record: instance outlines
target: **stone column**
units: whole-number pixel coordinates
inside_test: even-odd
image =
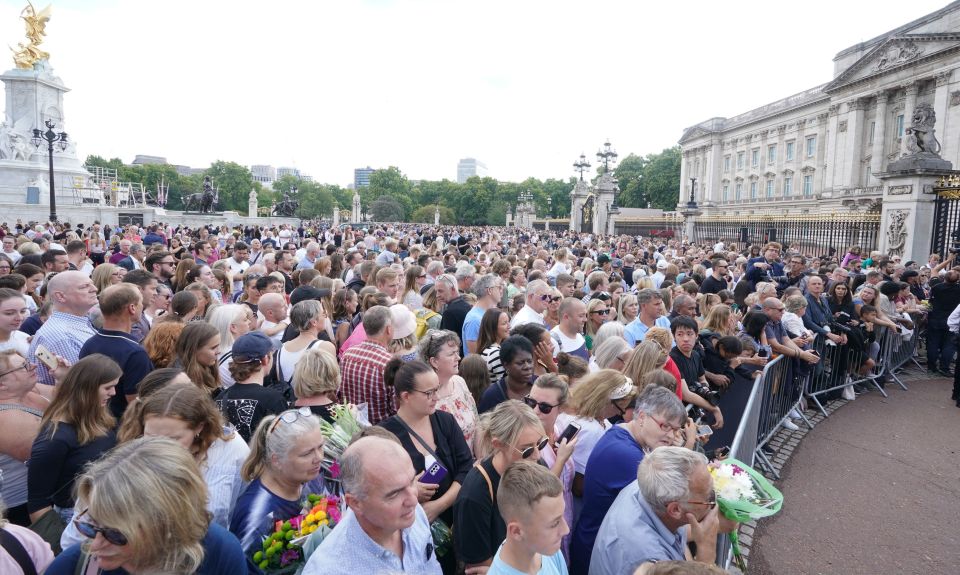
[[[438,206],[435,210],[434,219],[434,225],[439,225],[440,221],[440,215]]]
[[[249,194],[248,201],[248,217],[257,217],[258,213],[258,198],[255,190],[251,190]]]
[[[949,86],[952,76],[953,70],[947,70],[936,75],[936,87],[933,106],[936,117],[935,131],[939,139],[943,139],[946,133],[946,122],[948,113],[949,91]],[[945,143],[941,142],[942,146]],[[942,153],[940,155],[947,155]]]
[[[906,128],[910,126],[916,103],[918,88],[918,84],[915,82],[904,87],[905,92],[904,123],[904,136],[901,140],[899,156],[907,155],[911,152],[907,149],[907,140],[905,132]]]
[[[332,224],[333,228],[338,228],[340,224],[340,209],[336,205],[333,209]]]
[[[888,93],[882,89],[876,95],[876,105],[875,124],[872,148],[871,153],[871,162],[870,171],[876,177],[883,169],[885,150],[885,135],[887,112]]]
[[[844,158],[843,165],[846,172],[841,185],[845,188],[852,189],[858,187],[861,170],[861,137],[863,132],[861,128],[864,115],[863,102],[857,98],[848,102],[846,118],[840,121],[838,127],[838,132],[845,134],[844,148]],[[864,182],[865,187],[868,182]]]
[[[841,183],[843,165],[838,159],[838,149],[841,137],[839,131],[839,111],[840,105],[836,103],[829,105],[826,130],[820,127],[818,138],[823,140],[818,142],[817,159],[818,157],[817,173],[822,172],[821,179],[821,191],[831,191]],[[819,161],[821,145],[824,149],[823,154],[824,161]]]

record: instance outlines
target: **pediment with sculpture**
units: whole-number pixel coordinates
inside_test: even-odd
[[[949,33],[905,34],[890,38],[875,47],[824,87],[825,92],[834,92],[844,87],[868,80],[917,63],[922,60],[927,60],[951,52],[960,51],[960,32]]]

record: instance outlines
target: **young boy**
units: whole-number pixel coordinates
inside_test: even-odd
[[[521,460],[510,465],[502,476],[497,492],[497,505],[507,529],[506,539],[498,550],[488,571],[488,575],[567,575],[568,571],[560,549],[562,538],[570,531],[563,517],[564,505],[561,481],[546,468],[534,462]]]

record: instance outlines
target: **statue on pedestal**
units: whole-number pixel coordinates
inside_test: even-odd
[[[207,213],[212,211],[216,201],[214,192],[211,181],[210,176],[205,176],[203,186],[203,192],[189,195],[183,198],[184,207],[184,211],[197,211],[200,213]]]
[[[49,54],[38,47],[45,35],[45,26],[50,19],[51,9],[49,5],[38,13],[28,0],[28,6],[22,10],[21,17],[25,22],[28,44],[18,43],[18,49],[12,49],[14,62],[18,69],[32,69],[37,62],[49,59]]]
[[[935,136],[935,123],[936,117],[932,105],[923,103],[916,106],[912,119],[912,125],[906,129],[907,139],[906,146],[911,154],[923,153],[938,156],[941,150],[941,146]]]

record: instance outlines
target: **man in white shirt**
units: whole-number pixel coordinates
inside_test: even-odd
[[[233,277],[233,291],[235,292],[242,289],[242,276],[251,265],[248,260],[249,254],[249,250],[248,245],[241,241],[236,243],[234,247],[233,256],[227,260]]]
[[[669,264],[665,258],[657,260],[656,269],[657,270],[651,277],[653,282],[656,289],[660,289],[660,287],[665,278],[664,269],[665,271]]]
[[[283,334],[286,328],[289,324],[287,303],[283,295],[275,293],[263,293],[258,301],[259,312],[264,318],[260,325],[259,330],[270,339],[276,350],[280,347]]]
[[[546,325],[542,314],[547,308],[550,295],[550,287],[544,280],[534,280],[527,285],[526,302],[524,306],[514,317],[510,323],[511,329],[527,323],[536,323]]]
[[[555,357],[561,351],[589,361],[590,355],[586,348],[586,342],[581,332],[587,320],[587,312],[586,307],[582,301],[571,297],[563,300],[558,311],[560,318],[559,324],[551,330],[551,335],[557,344],[554,350]]]

